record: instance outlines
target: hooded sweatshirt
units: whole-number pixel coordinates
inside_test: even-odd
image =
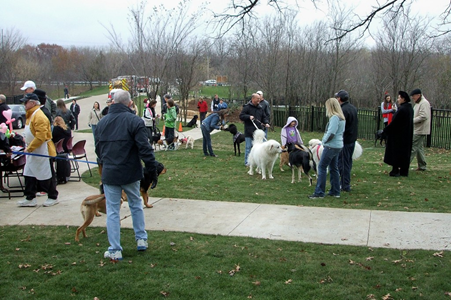
[[[281,143],[284,147],[287,143],[296,143],[303,146],[303,142],[299,132],[297,128],[298,126],[298,122],[296,118],[291,116],[287,118],[287,122],[281,131]],[[293,127],[290,126],[291,122],[292,122],[294,121],[296,125]]]

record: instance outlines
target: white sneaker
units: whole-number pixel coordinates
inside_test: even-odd
[[[24,199],[17,202],[17,205],[20,207],[33,207],[37,206],[37,201],[35,197],[34,199],[30,200]]]
[[[111,251],[106,251],[104,254],[104,258],[109,258],[110,260],[114,260],[114,261],[118,260],[122,260],[122,252],[118,250],[117,251],[109,252]]]
[[[140,251],[144,251],[148,248],[148,244],[147,240],[142,239],[138,239],[137,242],[137,250]]]
[[[45,196],[48,195],[44,192],[38,192],[37,191],[36,196]]]
[[[59,202],[60,201],[53,199],[49,198],[44,202],[43,206],[46,207],[52,206],[58,204]]]

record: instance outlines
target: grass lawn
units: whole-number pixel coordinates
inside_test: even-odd
[[[1,299],[220,299],[449,299],[451,290],[451,261],[449,252],[441,252],[417,250],[409,251],[360,247],[310,244],[259,239],[166,232],[150,232],[151,242],[147,251],[139,252],[129,246],[135,245],[132,229],[122,229],[122,242],[130,247],[124,251],[125,260],[115,263],[102,258],[108,243],[104,228],[90,228],[90,236],[79,244],[73,242],[75,227],[55,226],[0,226],[0,263],[2,274],[0,289]]]
[[[450,151],[439,149],[427,149],[428,172],[411,171],[408,177],[393,178],[388,176],[391,167],[383,163],[384,147],[374,147],[374,141],[360,141],[364,149],[362,157],[354,162],[352,173],[352,193],[342,193],[340,199],[329,197],[319,200],[311,200],[306,197],[314,192],[315,178],[311,187],[308,186],[308,180],[304,174],[302,183],[291,184],[291,171],[288,166],[284,166],[285,172],[280,172],[278,159],[273,173],[275,180],[261,180],[261,176],[249,176],[244,165],[244,142],[241,146],[242,153],[240,157],[234,155],[232,136],[229,132],[222,132],[212,135],[213,151],[220,157],[212,158],[203,156],[201,139],[196,141],[193,150],[182,147],[177,151],[156,151],[156,158],[168,168],[168,173],[160,177],[157,188],[149,192],[151,197],[180,198],[221,201],[262,203],[360,209],[435,212],[451,213],[451,204],[449,200],[449,188],[451,177],[451,161]],[[301,133],[305,144],[312,138],[321,138],[323,133]],[[94,172],[95,176],[84,180],[96,187],[99,181],[98,174]],[[269,138],[280,140],[280,129],[276,128],[276,132],[269,132]],[[416,168],[416,159],[411,166]],[[242,124],[238,124],[238,128],[242,128]],[[188,135],[189,131],[181,134]]]

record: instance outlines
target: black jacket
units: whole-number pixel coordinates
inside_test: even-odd
[[[343,141],[344,145],[353,143],[357,140],[358,132],[358,125],[357,110],[353,105],[346,101],[346,102],[342,103],[341,106],[344,115],[346,120],[345,130],[343,136]]]
[[[264,125],[269,123],[268,118],[264,112],[263,108],[258,104],[257,106],[253,105],[251,101],[244,105],[239,117],[244,123],[245,131],[245,137],[253,137],[253,134],[256,129],[255,125],[260,129],[264,129]],[[250,116],[254,116],[254,123],[250,120]]]
[[[5,103],[3,102],[1,103],[0,104],[0,124],[2,123],[6,123],[7,120],[6,119],[3,114],[3,111],[5,111],[11,108]]]
[[[96,138],[96,144],[95,151],[101,164],[103,164],[102,178],[102,182],[107,184],[116,185],[129,184],[133,182],[141,180],[143,176],[143,169],[141,163],[141,159],[145,164],[146,170],[150,173],[156,173],[155,157],[153,149],[148,141],[148,135],[144,123],[141,118],[134,114],[129,108],[122,104],[118,103],[110,106],[108,114],[101,119],[97,125],[95,134]]]
[[[54,126],[52,132],[52,141],[56,144],[59,140],[64,139],[63,146],[62,144],[65,153],[68,153],[67,144],[68,141],[71,137],[71,132],[70,128],[67,128],[65,131],[62,127],[58,126]]]
[[[80,113],[80,107],[77,103],[75,104],[72,103],[70,106],[70,110],[73,114],[74,116],[78,116]]]
[[[392,122],[384,129],[384,133],[387,134],[387,142],[385,151],[384,162],[392,166],[404,168],[408,168],[410,164],[410,159],[412,147],[413,133],[413,109],[411,103],[404,103],[399,106],[397,111],[393,116]]]

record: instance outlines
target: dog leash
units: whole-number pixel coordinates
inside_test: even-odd
[[[25,152],[11,151],[12,154],[21,155],[27,155],[32,156],[43,157],[61,160],[68,160],[85,163],[92,164],[99,164],[96,162],[84,160],[81,160],[73,158],[67,158],[55,156],[51,156],[33,153]]]
[[[261,129],[259,128],[258,128],[254,121],[254,119],[251,120],[251,121],[254,126],[256,129],[257,130]],[[267,138],[264,138],[264,141],[267,141]],[[258,119],[257,121],[261,123]]]

